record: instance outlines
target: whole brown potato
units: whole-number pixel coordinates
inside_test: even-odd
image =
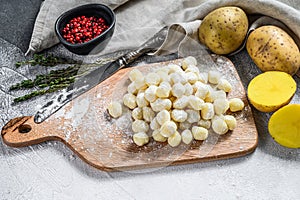
[[[228,54],[236,50],[243,42],[247,33],[248,27],[248,19],[244,11],[237,7],[221,7],[209,13],[203,20],[199,28],[199,36],[200,42],[207,46],[211,51],[217,54]]]
[[[262,26],[251,32],[247,40],[246,48],[250,56],[253,60],[256,65],[263,71],[282,71],[294,75],[299,68],[300,64],[300,55],[298,47],[294,41],[285,31],[278,27],[271,25],[266,26]]]

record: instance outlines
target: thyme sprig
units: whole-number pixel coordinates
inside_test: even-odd
[[[53,70],[48,74],[37,75],[34,79],[32,79],[24,80],[18,83],[11,86],[9,90],[14,90],[27,89],[35,87],[44,88],[50,86],[59,84],[64,82],[65,83],[70,83],[74,82],[75,77],[78,73],[79,69],[79,65],[71,65],[65,69]]]
[[[43,66],[55,66],[59,64],[79,64],[80,62],[81,61],[76,61],[72,59],[69,59],[58,57],[51,55],[45,56],[42,54],[34,54],[32,59],[30,60],[20,61],[15,63],[15,64],[17,68],[23,65],[30,64],[28,65],[34,66],[38,65]]]
[[[49,93],[52,93],[64,88],[68,86],[70,84],[59,84],[57,85],[53,85],[51,86],[47,89],[37,90],[23,96],[18,97],[14,99],[14,103],[16,103],[20,102],[25,101],[34,97],[42,95]]]

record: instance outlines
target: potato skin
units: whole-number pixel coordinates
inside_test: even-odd
[[[247,33],[248,27],[248,19],[244,11],[238,7],[232,7],[222,7],[215,10],[209,13],[203,20],[199,28],[199,36],[200,42],[207,46],[211,51],[217,54],[228,54],[236,50],[243,42]]]
[[[250,56],[256,65],[263,71],[281,71],[294,75],[299,68],[300,64],[300,55],[299,50],[293,39],[284,31],[278,27],[271,25],[266,26],[262,26],[251,32],[247,40],[246,48]]]

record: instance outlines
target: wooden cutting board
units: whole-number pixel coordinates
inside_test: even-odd
[[[112,119],[108,114],[106,108],[112,99],[121,101],[122,97],[125,93],[129,82],[127,73],[134,68],[123,69],[91,90],[70,102],[57,112],[41,124],[35,124],[32,116],[19,117],[11,120],[4,126],[1,133],[4,143],[13,147],[20,147],[32,145],[51,140],[57,140],[63,142],[83,160],[96,168],[107,171],[128,170],[151,167],[158,167],[207,161],[238,157],[253,152],[257,145],[258,136],[251,110],[246,97],[245,91],[234,66],[227,58],[219,56],[212,56],[216,64],[214,68],[220,71],[233,86],[233,91],[228,94],[228,97],[238,97],[242,99],[246,105],[244,110],[235,114],[239,126],[231,132],[223,136],[219,136],[211,131],[207,140],[203,142],[195,141],[190,145],[181,144],[179,147],[173,148],[167,144],[156,142],[152,140],[145,146],[139,147],[132,142],[131,119],[128,112],[119,119]],[[169,63],[179,63],[180,59],[166,62],[151,64],[137,67],[142,71],[150,71],[157,67],[161,67]],[[207,71],[211,68],[201,66],[203,71]]]

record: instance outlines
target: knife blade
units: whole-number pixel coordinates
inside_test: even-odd
[[[97,67],[96,69],[92,70],[86,75],[79,78],[73,83],[69,85],[66,89],[64,89],[53,99],[47,102],[42,108],[38,110],[34,117],[34,122],[38,124],[44,121],[57,111],[67,103],[84,93],[93,88],[100,83],[115,73],[119,70],[127,66],[139,57],[149,52],[157,49],[161,46],[165,39],[168,31],[168,27],[166,26],[157,33],[138,48],[113,61],[101,66]]]

